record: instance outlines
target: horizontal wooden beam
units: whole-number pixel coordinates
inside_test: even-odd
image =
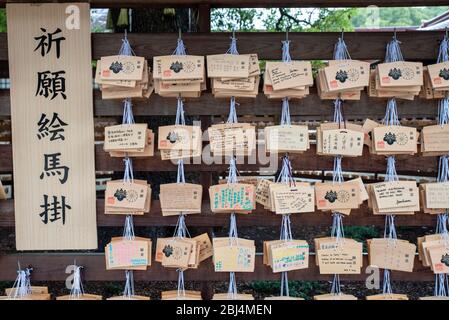
[[[229,214],[215,214],[211,212],[208,199],[204,199],[202,206],[202,213],[189,215],[186,219],[186,222],[189,227],[220,227],[227,226],[229,221]],[[239,227],[250,227],[254,226],[265,227],[278,227],[281,222],[281,216],[269,211],[258,205],[256,210],[249,214],[238,215],[237,219]],[[177,216],[162,216],[159,201],[154,199],[151,205],[151,209],[149,213],[139,216],[134,216],[134,225],[139,227],[158,226],[176,226],[177,220]],[[371,210],[364,204],[358,210],[352,210],[350,215],[344,218],[345,225],[360,226],[384,226],[385,221],[385,217],[381,215],[373,215]],[[292,214],[291,219],[293,226],[330,226],[332,223],[332,218],[330,213],[324,213],[319,210],[314,213],[300,214]],[[432,227],[436,225],[436,216],[422,213],[418,213],[414,215],[396,216],[395,223],[399,226],[425,226]],[[123,226],[124,220],[124,215],[108,215],[104,214],[104,199],[97,199],[97,223],[99,227],[119,227]],[[0,201],[0,227],[15,227],[13,199],[12,200]]]
[[[124,271],[119,270],[109,271],[105,270],[105,260],[103,254],[53,254],[44,253],[40,254],[13,254],[0,256],[0,281],[12,281],[16,278],[17,261],[23,266],[33,266],[33,272],[31,277],[32,281],[65,281],[68,276],[65,272],[67,265],[72,265],[75,259],[78,265],[84,266],[82,278],[86,281],[124,281]],[[214,272],[212,261],[208,259],[202,263],[198,269],[190,269],[185,272],[185,281],[229,281],[229,273],[221,272]],[[175,268],[163,268],[160,263],[155,262],[147,271],[134,271],[134,281],[176,281],[177,273]],[[236,273],[236,281],[264,280],[280,280],[280,273],[273,273],[270,267],[263,265],[261,256],[256,256],[255,272],[249,273]],[[434,281],[434,275],[429,269],[423,267],[416,257],[414,272],[399,272],[393,271],[391,277],[392,281]],[[288,273],[289,280],[305,280],[324,281],[332,279],[333,275],[321,275],[312,255],[309,260],[309,268],[305,269],[292,271]],[[368,275],[365,271],[369,261],[365,255],[362,274],[354,275],[341,275],[341,281],[364,281]]]
[[[291,41],[290,51],[293,59],[315,60],[320,59],[332,59],[334,45],[341,34],[337,32],[302,32],[292,33],[288,34]],[[401,43],[401,49],[406,60],[434,61],[437,57],[439,43],[444,36],[444,32],[430,31],[404,31],[396,33]],[[347,32],[344,36],[350,55],[354,59],[384,60],[386,44],[392,39],[392,32]],[[285,33],[253,32],[237,33],[239,53],[257,53],[260,59],[281,59],[281,41],[285,39]],[[154,56],[171,54],[175,48],[178,33],[129,33],[128,38],[136,54],[150,58]],[[217,33],[189,33],[183,34],[183,39],[189,54],[198,55],[206,55],[226,52],[229,46],[229,33],[215,32]],[[98,59],[103,56],[113,55],[118,53],[123,35],[116,33],[92,33],[93,59]],[[1,33],[0,38],[0,60],[8,60],[6,33]]]
[[[93,8],[125,8],[160,7],[196,7],[202,5],[209,5],[215,8],[230,8],[234,7],[249,8],[295,7],[301,8],[314,7],[365,7],[371,5],[375,5],[381,7],[401,7],[424,6],[440,6],[447,5],[447,1],[443,0],[370,0],[369,1],[363,0],[279,0],[275,1],[265,0],[176,0],[84,0],[79,0],[76,2],[89,2]],[[6,3],[13,2],[19,3],[38,2],[43,1],[31,0],[0,0],[0,6],[5,6]],[[45,1],[48,2],[73,2],[73,0],[59,0],[57,1]]]
[[[333,119],[333,100],[321,100],[316,94],[316,90],[312,87],[310,95],[303,99],[290,101],[290,115],[299,117],[303,120],[315,120],[320,121]],[[387,99],[369,98],[364,92],[359,101],[345,101],[344,106],[344,115],[347,120],[382,119],[385,113]],[[192,116],[205,115],[214,115],[218,116],[227,114],[229,107],[229,99],[215,99],[211,93],[204,93],[200,98],[192,99],[186,99],[185,106],[186,115]],[[176,100],[172,98],[166,98],[153,94],[148,100],[138,99],[133,99],[133,112],[135,116],[167,116],[176,114]],[[263,93],[259,93],[256,99],[237,99],[238,104],[237,111],[238,115],[281,115],[281,100],[267,98]],[[436,100],[416,99],[413,101],[397,100],[398,113],[400,118],[436,118],[438,109]],[[123,103],[121,99],[111,100],[101,100],[101,92],[94,90],[94,115],[99,117],[108,116],[122,116],[123,110]],[[9,90],[0,90],[0,117],[11,117]]]
[[[437,171],[437,157],[407,156],[396,156],[396,169],[399,174],[408,174],[428,176],[435,176]],[[383,156],[373,155],[369,154],[368,149],[365,147],[363,156],[350,158],[343,158],[342,163],[343,169],[355,172],[365,172],[384,173],[386,169],[386,158]],[[327,156],[317,156],[315,145],[312,145],[309,150],[301,154],[291,154],[290,159],[294,170],[332,170],[333,166],[333,157]],[[177,171],[177,164],[168,160],[162,161],[158,155],[148,158],[135,158],[133,161],[133,167],[134,171]],[[123,171],[123,159],[110,157],[102,148],[102,145],[95,145],[96,171]],[[213,163],[209,163],[209,158],[203,157],[203,163],[191,163],[185,162],[185,170],[192,172],[226,172],[228,168],[228,162],[221,158],[217,158]],[[279,166],[275,166],[271,167],[272,162],[262,163],[253,159],[249,159],[245,158],[243,163],[237,158],[237,166],[240,171],[248,171],[259,172],[268,171],[270,172],[278,170]],[[12,172],[13,168],[12,163],[12,149],[10,144],[0,145],[0,172]],[[276,160],[280,161],[276,155]],[[248,162],[253,160],[253,164]]]

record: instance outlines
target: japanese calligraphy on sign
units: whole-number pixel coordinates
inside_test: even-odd
[[[14,173],[16,237],[17,250],[47,250],[92,249],[97,248],[95,192],[94,143],[90,25],[89,4],[7,4],[9,65],[11,84],[11,107]],[[79,23],[71,25],[72,19],[78,19]]]

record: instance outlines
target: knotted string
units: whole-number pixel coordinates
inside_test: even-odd
[[[389,245],[396,245],[397,236],[395,224],[395,216],[392,214],[387,214],[385,218],[384,238],[388,238]],[[387,159],[387,166],[386,175],[384,181],[389,182],[398,181],[399,179],[396,171],[395,164],[395,157],[390,155]],[[384,269],[383,281],[383,285],[382,294],[392,294],[392,289],[390,275],[390,269]]]
[[[181,212],[178,217],[178,219],[174,234],[174,237],[180,238],[184,238],[188,235],[190,237],[185,221],[185,216],[183,212]],[[177,110],[175,122],[175,125],[185,125],[184,110],[183,100],[182,100],[181,96],[178,96],[177,103]],[[177,293],[177,297],[185,297],[184,272],[182,268],[177,269],[178,274]],[[177,165],[178,165],[177,172],[177,183],[185,183],[184,164],[183,159],[179,159]],[[178,41],[178,47],[183,47],[183,43],[181,46]]]
[[[347,60],[351,59],[351,58],[342,34],[342,36],[338,38],[338,40],[334,47],[333,59],[336,60]]]
[[[186,55],[186,48],[181,37],[181,32],[179,32],[179,35],[177,40],[177,44],[176,48],[172,54],[173,55]]]
[[[448,210],[446,209],[444,213],[438,214],[437,219],[436,234],[440,234],[442,240],[445,246],[448,246],[449,242],[448,225]],[[449,296],[448,274],[435,274],[435,279],[434,296]],[[448,182],[449,178],[449,156],[445,155],[439,157],[439,164],[438,171],[437,182],[442,183]]]
[[[31,294],[32,293],[30,279],[30,272],[32,269],[27,268],[24,270],[20,269],[20,264],[17,273],[17,277],[12,287],[12,289],[9,294],[9,298],[15,299],[19,298],[19,299]]]
[[[178,96],[177,101],[177,110],[176,114],[175,125],[185,125],[184,109],[183,100],[181,96]]]
[[[449,296],[449,291],[448,274],[435,274],[435,280],[434,295],[437,296],[445,296],[445,297]],[[436,234],[440,234],[445,246],[448,246],[449,242],[448,227],[448,215],[447,211],[444,213],[438,215]]]
[[[336,156],[335,158],[334,156],[333,171],[333,184],[342,184],[344,181],[341,164],[342,158],[341,156]]]
[[[234,272],[230,272],[229,285],[227,295],[229,300],[236,300],[238,296],[237,291],[237,287],[236,283],[235,274]]]
[[[235,97],[231,97],[230,100],[230,106],[228,120],[227,118],[227,123],[238,123],[237,115],[236,110],[236,105],[240,105],[235,101]]]
[[[440,44],[438,57],[437,59],[437,63],[440,63],[449,61],[449,39],[447,33]]]
[[[288,97],[283,97],[282,102],[281,125],[291,125],[291,119],[290,114]],[[286,40],[282,41],[282,61],[286,63],[291,62],[290,49],[290,42],[288,39],[288,32],[287,30]]]
[[[291,119],[290,114],[288,97],[284,97],[282,100],[282,106],[281,121],[281,125],[291,125]]]
[[[399,126],[400,124],[399,118],[398,116],[396,99],[394,98],[389,98],[387,104],[385,115],[382,121],[382,124],[386,126]]]
[[[292,170],[291,163],[287,154],[282,159],[282,165],[281,170],[277,179],[276,182],[287,184],[290,186],[295,186],[295,182],[292,176]]]
[[[132,102],[130,98],[126,98],[124,101],[123,115],[122,120],[122,124],[133,124],[135,123],[132,109]]]
[[[84,267],[75,265],[73,282],[70,293],[70,299],[78,299],[82,296],[84,295],[84,290],[82,285],[81,276],[81,269]]]
[[[290,49],[290,42],[289,40],[286,40],[282,41],[282,61],[285,62],[291,62]]]
[[[236,104],[238,105],[235,100],[235,96],[232,96],[230,100],[230,109],[228,118],[227,123],[238,123],[236,109]],[[235,33],[233,32],[231,37],[231,41],[230,46],[226,53],[229,54],[238,55],[239,53],[237,49],[237,40],[235,37]]]
[[[333,218],[331,230],[331,237],[335,238],[336,246],[340,247],[344,240],[343,215],[337,211],[332,211],[332,218]],[[333,173],[333,177],[332,184],[342,184],[344,180],[343,177],[341,163],[342,158],[343,157],[339,156],[334,157]],[[340,279],[339,274],[334,274],[331,289],[331,294],[336,295],[341,294],[341,290]]]
[[[404,61],[404,59],[401,51],[400,44],[401,43],[396,37],[396,32],[395,32],[392,40],[387,44],[386,49],[385,62],[387,63],[400,61]]]
[[[449,124],[449,97],[445,97],[447,98],[440,99],[438,103],[438,123],[442,128],[445,124]]]
[[[229,171],[227,179],[227,183],[230,184],[236,184],[238,181],[237,177],[238,175],[238,171],[236,165],[236,159],[235,157],[231,157],[229,164]]]
[[[229,243],[231,246],[238,245],[238,237],[237,224],[235,212],[232,212],[230,217],[229,234]],[[236,165],[236,157],[231,157],[230,162],[229,171],[227,181],[228,184],[233,184],[237,183],[237,175],[238,173]],[[228,291],[228,298],[233,299],[233,300],[237,298],[237,290],[235,278],[235,273],[230,271],[230,281]]]
[[[130,56],[135,55],[135,54],[128,40],[127,35],[127,31],[125,30],[124,36],[122,40],[122,44],[120,49],[119,51],[119,55],[122,56]]]
[[[237,49],[237,38],[235,36],[235,32],[233,32],[231,38],[230,36],[231,41],[230,46],[226,53],[229,54],[238,55],[239,53]]]
[[[123,294],[123,296],[129,299],[131,298],[135,295],[134,286],[133,271],[131,270],[126,270],[125,273],[125,288]]]
[[[126,98],[124,101],[123,110],[122,124],[135,124],[132,107],[132,102],[130,98]],[[125,286],[123,294],[125,297],[130,298],[134,295],[134,289],[133,270],[125,270]],[[130,214],[126,216],[125,221],[123,233],[123,237],[127,240],[134,240],[135,238],[133,220],[133,216]],[[133,183],[134,178],[133,176],[132,159],[128,157],[127,153],[125,153],[124,162],[125,167],[124,172],[123,183]],[[127,56],[136,55],[131,47],[127,37],[127,31],[125,30],[124,38],[122,40],[122,45],[118,54]]]

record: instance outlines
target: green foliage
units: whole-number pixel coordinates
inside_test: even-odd
[[[111,282],[108,282],[103,285],[104,291],[104,295],[107,296],[115,296],[122,295],[123,293],[123,288],[120,284]]]
[[[5,32],[7,31],[6,14],[6,9],[0,9],[0,32]]]
[[[376,238],[380,236],[379,231],[377,228],[370,226],[344,226],[344,229],[345,237],[354,239],[355,240],[359,242],[363,242],[363,247],[365,251],[367,250],[366,245],[366,239]]]
[[[255,20],[260,18],[262,13],[256,9],[240,9],[231,8],[227,9],[211,9],[211,27],[213,31],[230,31],[234,30],[243,31],[255,31]]]
[[[354,29],[351,23],[351,16],[356,13],[356,9],[331,9],[327,8],[313,9],[291,9],[279,8],[281,9],[272,9],[269,16],[263,21],[265,28],[269,31],[283,31],[289,28],[293,31],[303,31],[307,32],[324,31],[339,31],[343,30],[350,31]],[[279,14],[275,11],[279,10]]]
[[[313,281],[289,281],[289,295],[292,297],[300,297],[306,299],[312,299],[313,295],[317,292],[325,291],[327,287],[326,284]],[[280,281],[254,281],[249,284],[253,290],[262,295],[267,296],[279,296],[280,292]]]
[[[433,7],[391,8],[379,8],[379,27],[405,26],[420,26],[423,21],[433,18],[449,10],[449,6],[443,6],[439,7]],[[359,8],[351,20],[354,27],[369,27],[370,10],[363,8]]]

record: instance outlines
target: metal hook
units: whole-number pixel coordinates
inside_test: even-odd
[[[127,37],[127,29],[125,29],[124,32],[124,38],[126,41]]]
[[[343,42],[344,38],[344,29],[342,29],[341,33],[341,37],[340,37]]]
[[[178,31],[178,40],[181,40],[182,36],[181,37],[182,31],[181,33],[181,28],[179,28]]]
[[[396,40],[397,40],[397,30],[398,29],[394,28],[394,32],[393,39]]]

